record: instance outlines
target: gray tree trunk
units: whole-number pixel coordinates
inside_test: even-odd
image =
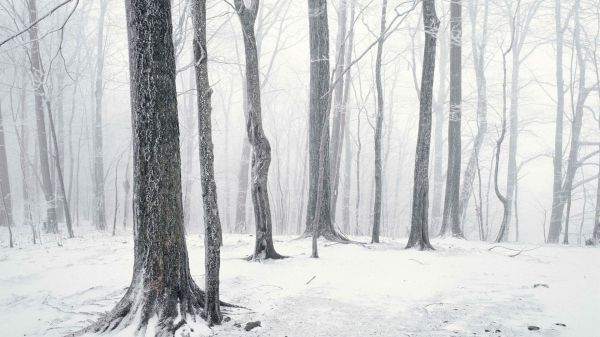
[[[14,225],[12,209],[12,202],[10,181],[8,167],[6,148],[5,136],[2,112],[1,105],[0,107],[0,192],[1,192],[0,196],[2,199],[0,205],[2,211],[0,214],[0,225],[9,226],[9,228]]]
[[[204,211],[205,237],[205,295],[204,317],[209,325],[220,324],[222,319],[219,298],[220,246],[222,242],[222,232],[218,208],[217,193],[214,171],[214,158],[211,123],[211,100],[212,90],[209,85],[208,70],[208,57],[206,43],[206,0],[197,0],[192,3],[192,15],[194,30],[194,59],[196,78],[198,114],[200,167],[201,175],[203,207]]]
[[[459,202],[460,206],[459,214],[464,224],[470,198],[473,192],[473,185],[478,168],[480,151],[483,144],[487,130],[487,83],[485,75],[485,55],[487,40],[487,27],[489,7],[489,1],[485,0],[484,7],[482,30],[481,37],[477,37],[477,31],[478,1],[472,1],[470,7],[470,14],[472,26],[472,54],[475,71],[477,87],[477,124],[478,128],[477,133],[474,139],[472,151],[466,168],[464,172],[463,181]],[[480,209],[478,218],[481,218]]]
[[[104,51],[104,22],[107,6],[107,0],[102,0],[100,6],[100,10],[97,40],[97,51],[96,68],[94,92],[95,98],[95,109],[93,133],[94,156],[93,169],[93,214],[92,218],[94,226],[99,230],[106,230],[106,215],[105,204],[104,181],[103,154],[103,134],[102,130],[103,126],[102,115],[103,83]]]
[[[329,108],[331,100],[331,94],[329,88],[329,32],[327,18],[327,4],[325,0],[308,0],[309,33],[310,47],[310,76],[309,121],[309,195],[307,209],[305,236],[312,236],[315,219],[320,220],[317,224],[319,236],[324,236],[327,240],[342,241],[347,241],[346,237],[339,232],[332,221],[331,212],[331,186],[329,142]],[[319,195],[319,159],[322,155],[323,166],[322,187],[320,191],[323,195]],[[317,208],[317,199],[321,199],[321,205]],[[319,217],[315,214],[319,212]]]
[[[188,328],[184,322],[198,319],[205,304],[204,294],[191,278],[184,232],[181,187],[181,170],[177,108],[175,61],[172,37],[171,9],[169,0],[126,0],[126,7],[129,47],[129,59],[133,137],[134,187],[134,265],[132,282],[124,296],[115,308],[97,322],[83,331],[90,333],[103,333],[112,330],[119,330],[135,323],[136,332],[144,332],[148,324],[156,324],[152,328],[156,336],[166,337],[182,333]]]
[[[244,41],[246,65],[246,84],[248,103],[248,108],[246,124],[248,134],[248,138],[252,148],[251,190],[255,220],[256,233],[253,259],[276,259],[283,257],[275,251],[272,236],[272,219],[268,193],[268,173],[271,160],[271,147],[262,127],[261,100],[258,57],[254,27],[259,5],[259,0],[254,0],[247,3],[241,0],[235,0],[235,8],[241,23]]]
[[[440,232],[441,235],[445,235],[450,229],[453,236],[458,237],[463,237],[460,221],[459,205],[461,162],[461,114],[462,64],[461,60],[462,30],[462,4],[460,0],[453,0],[450,7],[450,107],[448,129],[448,161],[442,225]]]
[[[423,0],[422,5],[423,21],[425,29],[425,40],[420,95],[419,124],[416,150],[414,176],[410,234],[406,249],[415,247],[423,250],[434,249],[429,241],[428,224],[429,189],[429,161],[431,137],[432,115],[432,95],[435,72],[436,46],[436,39],[439,26],[439,22],[435,10],[435,0]]]
[[[558,243],[562,226],[562,211],[564,203],[562,199],[563,159],[563,127],[564,105],[564,87],[563,64],[563,49],[564,31],[561,12],[561,0],[555,0],[555,23],[556,45],[556,91],[557,97],[555,121],[554,155],[553,160],[553,183],[552,208],[547,243]]]
[[[45,94],[44,83],[45,74],[42,65],[38,34],[39,26],[36,24],[28,31],[31,44],[30,55],[31,69],[33,81],[33,86],[35,98],[35,107],[37,131],[37,137],[39,161],[41,173],[42,187],[46,204],[46,232],[58,233],[56,208],[50,171],[50,166],[48,157],[49,151],[47,140],[48,140],[45,122],[44,109]],[[28,0],[29,23],[34,23],[37,19],[37,13],[36,0]]]
[[[377,96],[377,111],[374,136],[375,156],[375,166],[374,170],[375,182],[375,192],[373,214],[372,237],[371,239],[372,243],[379,243],[380,229],[381,225],[382,203],[383,180],[382,159],[382,140],[384,105],[382,80],[381,75],[383,46],[386,27],[386,20],[387,0],[383,0],[382,4],[379,39],[377,45],[377,49],[375,69],[375,77]]]

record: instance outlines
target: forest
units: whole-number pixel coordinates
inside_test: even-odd
[[[93,0],[0,0],[0,336],[198,337],[203,336],[598,336],[597,317],[600,312],[600,0]]]

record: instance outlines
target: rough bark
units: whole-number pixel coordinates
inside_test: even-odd
[[[236,0],[234,4],[242,27],[245,49],[246,71],[246,85],[248,104],[248,110],[246,116],[246,124],[249,141],[252,147],[251,180],[251,190],[255,220],[256,233],[253,259],[277,259],[283,257],[275,251],[272,236],[272,219],[268,193],[268,173],[271,160],[271,147],[262,127],[261,96],[259,73],[258,55],[254,27],[259,6],[259,0],[247,2]]]
[[[329,86],[330,75],[329,70],[329,32],[327,20],[327,3],[323,0],[308,0],[310,60],[309,131],[309,195],[307,209],[305,236],[311,236],[314,221],[318,218],[318,235],[330,240],[346,242],[347,238],[339,232],[332,221],[331,212],[331,186],[329,140],[329,108],[331,100]],[[323,171],[321,195],[319,197],[319,159],[322,155],[323,159]],[[317,199],[321,200],[321,206],[317,208]],[[317,218],[316,212],[321,212]]]
[[[463,177],[463,182],[459,202],[460,206],[459,213],[460,217],[464,223],[470,198],[473,193],[473,185],[479,164],[479,156],[487,131],[487,83],[485,75],[485,50],[487,42],[487,28],[489,0],[484,0],[483,19],[481,37],[477,37],[477,31],[478,25],[477,21],[478,11],[478,1],[471,1],[470,14],[472,26],[472,54],[475,72],[477,87],[477,133],[474,138],[472,151],[466,168]],[[481,218],[481,209],[478,212],[478,218]]]
[[[462,41],[462,4],[460,0],[451,1],[450,10],[450,94],[448,133],[448,160],[442,226],[440,234],[445,235],[450,229],[453,236],[458,237],[463,237],[460,221],[459,204],[461,165],[461,124],[462,74],[461,49]]]
[[[44,111],[45,92],[44,83],[45,74],[42,65],[38,34],[39,25],[35,24],[29,30],[29,38],[31,43],[30,54],[31,69],[35,99],[35,108],[37,132],[37,140],[40,170],[41,172],[42,188],[46,204],[46,219],[45,228],[47,232],[58,233],[58,229],[55,200],[53,193],[53,185],[51,180],[49,158],[48,160],[49,150],[47,140],[47,135]],[[29,23],[34,23],[37,19],[37,13],[36,0],[28,0]]]
[[[194,30],[194,59],[196,78],[198,113],[199,141],[199,150],[205,234],[205,298],[204,317],[209,325],[220,324],[222,319],[219,300],[220,247],[222,240],[222,233],[217,200],[217,189],[214,171],[214,156],[211,123],[211,100],[212,90],[209,85],[208,70],[208,57],[206,43],[206,1],[202,0],[192,1],[192,15]]]
[[[102,115],[103,83],[104,53],[104,20],[107,8],[107,0],[102,0],[100,4],[100,9],[97,40],[97,52],[95,82],[94,87],[95,108],[93,134],[93,152],[94,156],[93,167],[93,214],[92,218],[94,226],[99,230],[105,230],[107,226],[106,221],[104,182],[103,147],[103,119]]]
[[[175,77],[175,59],[172,37],[171,9],[169,0],[126,0],[126,7],[129,47],[129,62],[131,90],[134,178],[134,270],[131,284],[121,301],[104,317],[83,331],[87,333],[102,333],[114,330],[120,330],[135,323],[136,334],[143,335],[148,331],[154,331],[154,335],[162,337],[189,334],[188,321],[199,319],[201,309],[205,306],[204,293],[197,287],[190,274],[184,231],[181,186],[181,170]]]
[[[374,174],[375,178],[375,193],[373,213],[372,238],[371,239],[372,243],[379,243],[380,229],[381,225],[382,203],[383,178],[382,161],[382,137],[384,106],[382,78],[381,72],[382,64],[382,56],[384,40],[384,36],[386,28],[386,20],[387,0],[383,0],[382,4],[379,39],[377,45],[377,49],[375,69],[375,77],[377,96],[377,111],[374,136],[375,164]]]
[[[410,236],[406,247],[411,248],[415,247],[422,250],[434,249],[429,241],[428,224],[429,189],[429,162],[432,120],[432,95],[435,69],[436,47],[436,39],[439,26],[439,22],[435,10],[435,0],[423,0],[422,4],[423,8],[422,12],[425,31],[425,41],[421,82],[418,135],[415,162]]]

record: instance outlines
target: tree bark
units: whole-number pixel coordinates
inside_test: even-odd
[[[460,223],[459,202],[460,185],[461,163],[461,115],[462,67],[461,56],[462,34],[462,4],[460,0],[455,0],[451,2],[450,27],[451,27],[450,36],[450,107],[448,129],[448,164],[447,169],[443,216],[442,221],[441,235],[445,235],[450,229],[453,236],[458,237],[464,237]]]
[[[175,58],[172,37],[171,8],[169,0],[126,0],[126,7],[129,47],[129,60],[133,133],[134,189],[134,270],[131,284],[124,296],[114,309],[97,322],[83,331],[89,333],[104,333],[113,330],[120,330],[135,323],[136,334],[144,335],[146,331],[154,331],[154,335],[164,337],[190,333],[188,322],[199,318],[201,309],[205,306],[204,294],[193,281],[190,272],[184,232],[181,187],[181,166],[175,76]]]
[[[307,209],[305,236],[312,236],[315,219],[319,218],[318,227],[318,234],[329,240],[347,242],[347,238],[334,226],[331,215],[331,186],[329,140],[329,110],[331,99],[329,84],[330,77],[329,70],[329,32],[327,20],[327,2],[323,0],[308,0],[310,60],[309,129],[309,195]],[[323,159],[323,172],[321,194],[319,197],[319,164],[321,155]],[[321,205],[317,208],[317,199],[321,199]],[[320,212],[318,218],[316,212]]]
[[[439,26],[439,22],[435,10],[435,0],[423,0],[423,19],[425,30],[425,41],[420,96],[419,122],[415,161],[413,192],[410,236],[406,248],[411,248],[415,247],[424,250],[434,249],[429,241],[428,224],[429,184],[429,162],[432,119],[432,94],[435,69],[436,49],[436,39]]]
[[[196,78],[198,113],[199,141],[199,150],[204,216],[205,234],[205,298],[204,317],[209,325],[220,324],[222,320],[219,299],[220,248],[222,241],[222,232],[217,199],[217,189],[214,172],[214,156],[211,123],[211,100],[212,90],[209,85],[208,70],[208,60],[206,34],[206,0],[197,0],[192,3],[192,15],[194,30],[194,59]]]
[[[383,0],[381,13],[380,32],[379,39],[377,45],[377,49],[375,69],[375,77],[377,96],[377,112],[374,136],[375,156],[375,167],[374,171],[375,179],[375,193],[373,214],[372,238],[371,238],[372,243],[379,243],[380,230],[381,224],[383,179],[382,164],[382,134],[384,109],[383,88],[381,75],[383,46],[386,27],[386,20],[387,0]]]
[[[256,229],[255,245],[253,259],[276,259],[284,257],[275,251],[272,236],[272,219],[268,191],[268,173],[271,160],[271,147],[262,127],[261,100],[258,57],[254,27],[259,6],[259,0],[250,1],[248,5],[243,0],[235,0],[235,8],[241,23],[244,41],[246,65],[246,84],[248,103],[248,107],[246,124],[249,141],[252,147],[251,189]]]

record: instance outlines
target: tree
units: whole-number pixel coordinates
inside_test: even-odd
[[[382,81],[381,77],[382,57],[384,38],[386,27],[386,18],[387,0],[383,0],[382,4],[380,28],[380,34],[377,46],[376,62],[375,67],[375,77],[377,96],[377,113],[376,117],[374,141],[375,147],[375,197],[373,214],[372,243],[379,243],[380,228],[382,208],[382,192],[383,188],[382,177],[382,135],[384,106]]]
[[[39,28],[38,25],[36,0],[28,0],[27,4],[29,15],[29,21],[32,25],[28,32],[31,44],[30,53],[31,70],[35,100],[35,110],[37,130],[38,151],[40,163],[42,189],[44,194],[46,205],[46,231],[53,233],[58,233],[58,229],[56,207],[53,192],[54,191],[50,173],[50,166],[48,156],[49,152],[46,127],[44,113],[44,103],[47,100],[44,85],[45,73],[42,64],[40,49],[38,32]]]
[[[95,82],[94,86],[95,104],[95,108],[93,134],[93,145],[94,150],[93,171],[93,222],[95,227],[99,230],[106,230],[106,224],[105,198],[104,187],[103,145],[103,134],[102,130],[103,126],[102,113],[103,85],[104,51],[104,23],[107,7],[107,0],[101,0],[100,5],[100,11],[98,27],[97,44],[97,54]]]
[[[434,249],[429,241],[428,224],[429,184],[429,162],[432,120],[432,94],[435,69],[436,47],[436,39],[439,26],[439,22],[435,10],[435,0],[423,0],[422,5],[423,21],[425,29],[425,41],[421,82],[418,136],[417,140],[415,162],[412,207],[410,236],[406,248],[416,247],[422,250]]]
[[[235,0],[234,5],[241,23],[244,41],[246,65],[246,84],[248,109],[246,115],[246,124],[249,141],[252,147],[251,190],[255,219],[256,232],[255,245],[253,259],[276,259],[284,257],[275,251],[272,236],[272,222],[268,191],[268,173],[271,160],[271,147],[262,127],[261,98],[258,58],[256,39],[254,32],[254,26],[259,6],[259,0],[254,0],[247,2],[240,0]]]
[[[206,0],[198,0],[192,2],[192,16],[194,28],[194,59],[196,78],[198,112],[199,146],[202,190],[205,230],[205,289],[206,293],[205,302],[205,318],[209,325],[220,324],[222,317],[219,300],[219,279],[220,257],[220,246],[222,242],[222,233],[217,200],[217,190],[214,173],[214,159],[211,124],[211,100],[212,90],[209,85],[208,72],[208,57],[206,45]]]
[[[82,332],[101,333],[124,328],[135,323],[136,331],[154,331],[155,336],[170,336],[189,333],[188,323],[198,318],[205,303],[204,293],[191,278],[184,232],[181,187],[181,171],[175,77],[175,57],[172,37],[171,8],[169,0],[126,0],[126,11],[129,42],[129,57],[133,138],[134,204],[135,231],[134,242],[134,266],[132,282],[121,301],[105,316]]]
[[[309,195],[307,209],[305,236],[311,236],[313,232],[313,225],[317,227],[318,236],[323,236],[329,240],[344,242],[349,241],[334,225],[331,215],[331,187],[329,141],[329,110],[331,99],[329,65],[329,35],[327,9],[327,4],[325,0],[308,0],[310,64],[309,125]],[[323,169],[319,168],[320,160],[323,164]],[[319,206],[317,203],[319,198],[321,202]],[[318,188],[321,183],[323,188]],[[322,177],[320,171],[324,172]]]
[[[12,203],[11,190],[8,167],[6,148],[4,125],[1,106],[0,107],[0,197],[2,200],[0,204],[0,208],[2,208],[2,212],[0,214],[0,224],[10,227],[14,225],[12,209]],[[11,248],[12,246],[12,234],[11,236]]]
[[[459,206],[460,179],[461,169],[461,103],[462,71],[461,56],[462,34],[462,5],[460,0],[452,0],[450,7],[450,107],[448,129],[448,159],[444,205],[442,224],[440,234],[445,235],[450,228],[454,237],[463,237],[460,221]]]
[[[487,83],[485,75],[487,35],[489,4],[488,0],[484,1],[482,30],[480,36],[478,36],[478,25],[477,20],[479,8],[478,1],[471,1],[469,10],[472,27],[471,31],[472,39],[472,54],[477,86],[477,133],[474,138],[472,151],[466,168],[464,172],[462,186],[459,203],[459,215],[463,223],[464,221],[469,201],[473,191],[473,184],[479,163],[479,156],[487,131]]]

